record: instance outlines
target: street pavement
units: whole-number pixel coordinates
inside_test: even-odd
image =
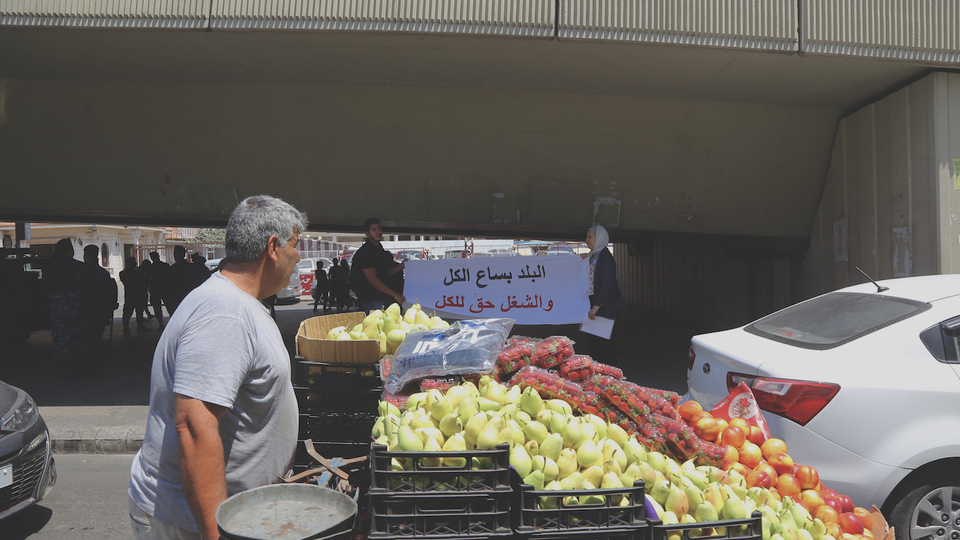
[[[144,435],[149,401],[149,385],[152,356],[160,334],[156,320],[148,321],[149,331],[123,335],[119,314],[114,320],[112,338],[108,328],[104,334],[104,347],[96,366],[96,372],[86,373],[72,380],[65,380],[52,365],[52,344],[49,331],[36,331],[25,344],[2,352],[6,358],[0,357],[3,381],[23,389],[33,397],[49,427],[54,451],[58,453],[132,453],[139,449]],[[686,393],[686,363],[690,337],[699,332],[687,324],[652,315],[633,314],[617,357],[627,379],[645,386]],[[316,315],[306,297],[298,304],[277,307],[277,322],[289,351],[293,356],[295,337],[301,321]],[[576,340],[580,335],[576,325],[557,326],[517,326],[512,333],[534,337],[566,335]],[[578,353],[590,353],[582,341],[574,347]]]

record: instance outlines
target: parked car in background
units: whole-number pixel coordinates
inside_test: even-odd
[[[52,454],[49,432],[36,404],[28,394],[20,389],[0,381],[0,520],[32,506],[43,499],[55,485],[57,477],[55,461]]]
[[[303,295],[310,294],[315,277],[315,272],[319,261],[323,268],[327,273],[333,264],[332,259],[317,257],[307,257],[300,260],[295,271],[297,277],[298,295]]]
[[[740,328],[693,337],[688,368],[689,397],[711,409],[742,381],[751,388],[772,434],[788,443],[788,452],[795,462],[816,467],[823,485],[853,498],[857,506],[880,508],[901,539],[960,539],[960,274],[895,279],[849,287],[801,302]]]
[[[406,260],[426,260],[427,258],[426,252],[424,250],[416,249],[408,249],[406,250],[399,250],[394,254],[394,258],[399,261]]]

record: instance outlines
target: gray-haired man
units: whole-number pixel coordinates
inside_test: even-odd
[[[152,368],[150,407],[145,439],[131,466],[130,515],[137,539],[219,538],[214,513],[220,503],[232,494],[274,482],[290,468],[295,449],[298,426],[298,407],[291,383],[289,356],[277,327],[261,301],[285,287],[298,261],[299,233],[306,228],[306,217],[287,203],[267,195],[246,198],[230,215],[225,240],[227,266],[191,293],[176,310],[157,345]]]

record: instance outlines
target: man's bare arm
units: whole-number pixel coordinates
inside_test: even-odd
[[[206,540],[214,540],[220,538],[215,518],[215,512],[221,502],[227,498],[223,445],[219,433],[219,421],[226,412],[226,408],[177,394],[175,407],[176,415],[176,430],[178,434],[182,481],[186,498],[199,528],[202,537]]]

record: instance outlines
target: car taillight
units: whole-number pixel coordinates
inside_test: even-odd
[[[696,354],[692,345],[691,345],[689,349],[688,356],[688,371],[692,370],[696,359]]]
[[[836,384],[798,380],[782,379],[753,376],[730,372],[727,376],[727,387],[730,392],[741,382],[745,382],[751,389],[761,409],[794,421],[802,426],[814,418],[839,392],[840,386]]]

